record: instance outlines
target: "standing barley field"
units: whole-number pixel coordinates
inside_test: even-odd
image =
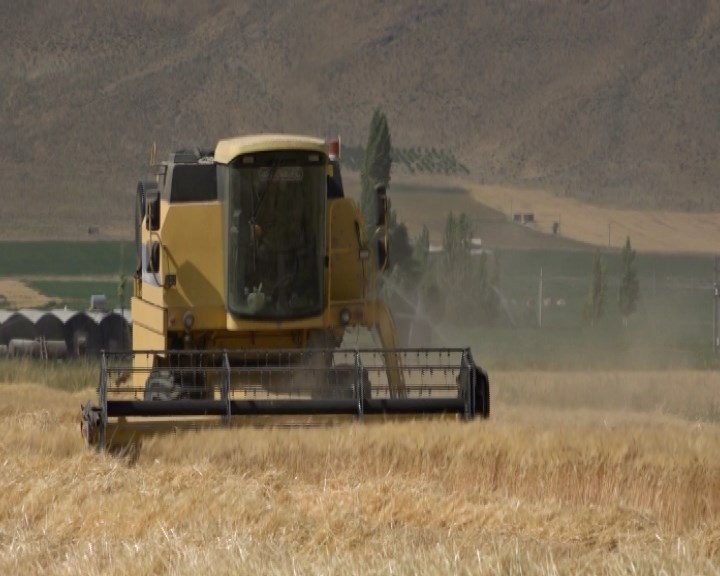
[[[415,574],[716,574],[720,573],[720,374],[709,372],[646,373],[495,373],[493,416],[485,422],[417,421],[303,430],[253,429],[182,434],[146,440],[135,457],[103,455],[85,449],[79,430],[79,403],[93,397],[93,390],[67,391],[47,386],[54,373],[25,370],[35,381],[2,384],[0,466],[0,573],[101,574]]]

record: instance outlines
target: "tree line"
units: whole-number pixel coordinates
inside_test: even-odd
[[[466,165],[459,160],[452,151],[442,149],[419,147],[402,147],[393,146],[389,154],[392,161],[394,170],[398,170],[410,174],[443,174],[447,175],[466,174],[471,173]],[[343,161],[345,166],[352,170],[361,171],[364,165],[364,161],[367,149],[362,146],[343,145]]]
[[[621,314],[624,328],[628,326],[630,316],[636,311],[640,293],[636,259],[636,252],[632,247],[629,235],[621,253],[621,272],[617,303]],[[584,316],[592,327],[604,316],[607,287],[607,267],[606,260],[599,250],[596,250],[593,259],[589,290],[584,310]]]
[[[473,245],[473,224],[467,214],[448,214],[443,232],[442,251],[438,254],[431,254],[429,231],[426,226],[412,242],[407,229],[393,209],[388,216],[389,267],[382,280],[386,292],[403,291],[404,300],[410,300],[433,321],[490,326],[499,320],[501,313],[501,263],[498,256]],[[374,222],[376,217],[376,185],[390,186],[393,159],[390,130],[385,114],[377,108],[371,119],[367,143],[361,169],[361,210],[366,223]],[[623,325],[627,326],[629,317],[636,311],[640,293],[635,252],[628,237],[622,253],[622,271],[617,303],[623,319]],[[583,311],[584,318],[593,327],[604,315],[607,293],[607,269],[605,257],[597,250],[593,256],[587,299]]]

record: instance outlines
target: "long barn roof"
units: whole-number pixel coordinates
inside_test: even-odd
[[[55,317],[64,324],[76,316],[84,316],[99,325],[101,321],[110,316],[118,316],[122,317],[129,323],[131,323],[131,313],[129,309],[104,312],[68,310],[69,309],[44,310],[30,309],[8,310],[2,309],[0,312],[0,326],[12,318],[21,317],[35,325],[42,318],[48,315]]]

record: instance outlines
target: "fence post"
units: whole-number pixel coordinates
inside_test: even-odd
[[[542,321],[543,299],[543,270],[541,266],[540,271],[539,285],[538,306],[538,327],[542,329]]]
[[[232,419],[230,391],[231,369],[227,352],[227,350],[223,350],[223,366],[224,370],[221,391],[221,397],[226,405],[226,414],[224,417],[226,425],[230,426]]]
[[[107,384],[108,376],[107,372],[108,368],[106,352],[103,350],[101,353],[101,369],[99,387],[99,397],[101,409],[98,431],[98,451],[105,451],[107,417]]]
[[[354,354],[355,374],[355,391],[358,409],[357,418],[362,421],[364,414],[364,394],[363,369],[360,357],[360,353],[357,349]]]

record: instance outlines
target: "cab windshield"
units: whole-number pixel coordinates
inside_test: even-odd
[[[287,151],[240,156],[226,168],[224,184],[227,188],[226,223],[229,243],[227,270],[229,311],[237,315],[262,319],[285,319],[312,316],[322,312],[323,265],[325,250],[326,157],[315,152]]]

